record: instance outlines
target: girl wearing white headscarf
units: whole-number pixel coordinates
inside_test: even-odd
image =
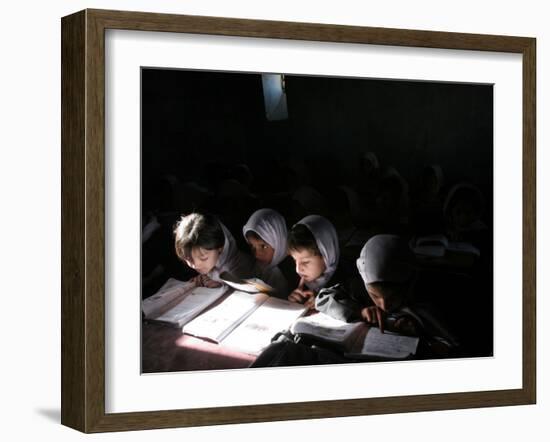
[[[331,283],[335,282],[335,276],[339,262],[340,254],[337,233],[333,225],[324,217],[317,215],[309,215],[294,225],[289,236],[289,251],[296,264],[296,271],[301,279],[298,287],[289,296],[290,301],[305,303],[310,306],[314,306],[314,299],[317,292]]]
[[[374,306],[362,308],[361,315],[366,321],[378,324],[382,331],[386,325],[398,332],[425,337],[429,339],[434,339],[449,349],[457,345],[456,339],[434,315],[429,307],[421,305],[415,302],[413,293],[415,274],[415,270],[412,264],[412,255],[405,242],[399,236],[382,234],[372,237],[364,246],[357,261],[357,268]]]
[[[252,264],[250,259],[237,248],[234,238],[228,229],[214,216],[196,213],[181,217],[174,231],[176,253],[180,259],[200,274],[194,281],[199,285],[214,285],[223,281],[223,274],[226,273],[235,278],[241,279],[250,277],[252,273]]]
[[[255,276],[262,280],[275,289],[276,295],[286,298],[289,292],[288,285],[286,279],[278,266],[288,255],[287,244],[287,229],[285,219],[275,210],[264,208],[253,213],[243,228],[243,235],[250,246],[256,259],[254,270]]]

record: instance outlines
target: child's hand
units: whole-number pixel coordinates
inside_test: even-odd
[[[215,281],[211,279],[206,275],[199,274],[191,279],[191,281],[193,281],[197,287],[216,288],[221,287],[222,283]]]
[[[384,332],[384,324],[385,312],[375,306],[366,307],[361,310],[361,317],[369,323],[374,324],[378,324],[379,328],[382,333]]]
[[[309,308],[313,308],[315,305],[315,294],[312,290],[304,289],[304,279],[302,278],[298,286],[288,297],[289,301],[303,304]]]
[[[311,310],[315,309],[315,296],[314,292],[308,290],[304,292],[307,296],[310,296],[307,299],[304,303],[305,307],[306,307]]]

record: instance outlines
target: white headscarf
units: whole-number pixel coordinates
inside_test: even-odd
[[[230,232],[221,221],[219,223],[225,236],[223,249],[219,256],[215,266],[207,275],[212,279],[218,281],[223,280],[220,276],[222,273],[227,272],[233,276],[241,279],[251,276],[251,272],[252,264],[246,255],[239,251],[236,245],[235,240]]]
[[[410,251],[407,247],[406,243],[397,235],[383,234],[375,236],[368,240],[362,249],[359,257],[356,262],[358,270],[365,284],[377,282],[388,282],[403,283],[411,280],[413,274],[413,267],[410,261]]]
[[[365,285],[377,282],[388,282],[401,283],[412,282],[415,275],[415,270],[411,260],[411,253],[405,242],[397,235],[381,234],[373,237],[365,244],[356,263]],[[409,315],[416,319],[424,330],[446,340],[448,344],[456,346],[458,342],[455,336],[426,308],[419,305],[410,306],[406,305],[391,313],[395,318],[404,315]]]
[[[374,169],[378,169],[379,167],[379,162],[377,157],[375,153],[371,151],[370,151],[363,153],[363,160],[366,161],[370,162],[372,166]]]
[[[276,266],[287,256],[287,229],[285,220],[282,215],[274,210],[265,208],[256,211],[251,216],[243,228],[243,234],[246,240],[246,234],[251,231],[258,235],[269,245],[274,249],[274,254],[272,260],[266,267],[269,268]]]
[[[337,232],[331,222],[319,215],[309,215],[298,222],[296,225],[301,224],[306,226],[310,231],[314,237],[318,248],[324,260],[326,268],[323,274],[312,282],[307,282],[306,285],[312,290],[317,291],[324,287],[329,281],[336,270],[339,262],[339,248]]]

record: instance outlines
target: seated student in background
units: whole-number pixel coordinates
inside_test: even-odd
[[[275,295],[286,299],[290,291],[285,277],[278,266],[288,256],[287,243],[287,228],[285,220],[282,215],[275,210],[264,208],[253,213],[243,228],[243,234],[255,258],[254,275],[275,289]]]
[[[480,190],[476,186],[463,182],[452,187],[445,200],[443,208],[445,217],[446,227],[446,233],[450,240],[457,241],[463,241],[471,243],[476,246],[483,248],[485,237],[489,236],[488,226],[482,221],[482,217],[484,208],[484,199]]]
[[[423,168],[418,180],[411,204],[411,220],[413,232],[418,235],[426,235],[438,233],[442,233],[444,230],[442,190],[444,183],[444,178],[443,171],[440,165],[434,164],[427,165]]]
[[[287,297],[290,301],[304,304],[312,308],[315,304],[315,297],[319,290],[329,285],[337,283],[340,275],[337,271],[339,260],[339,249],[337,233],[333,225],[324,217],[317,215],[309,215],[304,218],[294,225],[289,233],[288,242],[289,252],[295,262],[296,272],[300,278],[299,286]]]
[[[207,214],[193,213],[186,216],[182,216],[174,231],[175,243],[175,250],[178,258],[200,274],[193,278],[197,286],[216,287],[221,284],[220,275],[226,272],[236,278],[246,278],[252,275],[252,261],[237,248],[233,237],[229,231],[216,217]]]
[[[409,219],[409,205],[408,184],[398,171],[393,166],[389,166],[385,171],[379,182],[377,195],[374,206],[369,213],[369,219],[370,228],[379,233],[386,232],[398,233],[406,230]]]
[[[414,290],[415,272],[411,259],[411,253],[406,244],[399,236],[382,234],[372,238],[365,244],[357,261],[357,267],[368,293],[374,305],[363,307],[360,313],[362,318],[368,322],[379,326],[381,330],[387,329],[403,334],[427,338],[434,345],[433,352],[444,354],[458,345],[455,337],[449,332],[444,324],[434,314],[430,306],[420,304],[416,298]]]
[[[358,173],[355,179],[355,187],[362,200],[363,205],[370,210],[374,207],[375,202],[381,177],[381,170],[378,158],[374,152],[368,151],[369,152],[364,152],[359,160],[359,168]]]

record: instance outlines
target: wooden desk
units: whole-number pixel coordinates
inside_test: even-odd
[[[226,369],[243,368],[249,367],[255,361],[256,357],[251,355],[230,350],[214,343],[183,334],[179,328],[174,328],[145,321],[142,324],[142,373],[151,373],[198,370]]]

